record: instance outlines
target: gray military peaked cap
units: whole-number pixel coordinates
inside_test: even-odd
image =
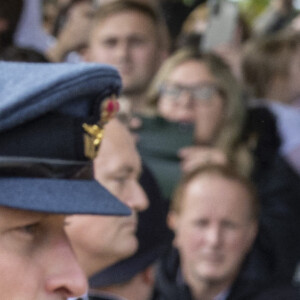
[[[95,142],[95,138],[90,136],[93,132],[87,132],[84,127],[102,129],[104,115],[107,120],[115,98],[119,93],[121,88],[121,80],[117,71],[112,67],[105,65],[82,63],[77,64],[59,63],[22,63],[0,62],[0,205],[20,209],[52,213],[77,214],[129,215],[131,211],[97,182],[93,178],[91,161],[87,154],[87,141]]]

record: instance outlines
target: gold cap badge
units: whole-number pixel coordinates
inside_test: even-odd
[[[119,109],[119,104],[115,96],[111,96],[111,97],[104,100],[101,107],[101,117],[98,123],[90,125],[86,123],[83,124],[83,128],[85,132],[84,135],[84,152],[86,157],[90,159],[94,159],[98,152],[103,136],[104,130],[104,126],[111,118],[115,116]]]

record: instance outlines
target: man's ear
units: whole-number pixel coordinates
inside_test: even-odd
[[[251,222],[251,223],[248,228],[249,232],[248,233],[248,250],[250,250],[256,238],[258,231],[258,223],[255,221]]]
[[[167,224],[169,228],[173,231],[175,231],[177,226],[176,227],[177,223],[177,215],[174,211],[170,211],[167,216]]]
[[[169,228],[173,231],[174,235],[174,237],[172,243],[175,248],[177,245],[177,235],[176,233],[178,229],[179,216],[177,212],[173,211],[170,211],[168,214],[167,219],[167,224]]]

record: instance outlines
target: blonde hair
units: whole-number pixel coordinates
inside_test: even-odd
[[[197,22],[201,21],[205,23],[208,22],[209,16],[209,9],[206,3],[201,3],[203,4],[198,5],[188,16],[184,22],[181,29],[181,34],[188,34],[194,32],[195,32],[195,30]]]

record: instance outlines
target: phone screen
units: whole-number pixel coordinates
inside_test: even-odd
[[[236,4],[225,0],[215,1],[211,5],[210,12],[210,16],[207,28],[201,41],[201,50],[208,51],[212,49],[217,46],[230,43],[233,41],[233,37],[236,29],[238,14],[238,8]]]

